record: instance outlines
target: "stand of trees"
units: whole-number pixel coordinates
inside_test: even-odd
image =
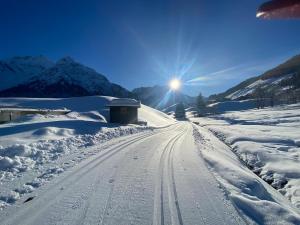
[[[253,93],[253,95],[256,101],[256,105],[258,109],[263,108],[266,106],[266,93],[264,89],[260,86],[258,87],[257,87]]]
[[[277,104],[294,104],[300,101],[300,73],[295,73],[293,76],[280,82],[279,85],[275,85],[267,88],[260,86],[256,88],[252,94],[252,96],[256,101],[257,108],[263,108],[267,106],[271,106],[272,107]]]

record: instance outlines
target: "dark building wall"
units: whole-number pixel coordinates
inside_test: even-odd
[[[137,107],[119,106],[112,106],[114,107],[110,107],[110,122],[113,123],[119,123],[123,124],[132,123],[137,123],[138,119],[138,109]]]

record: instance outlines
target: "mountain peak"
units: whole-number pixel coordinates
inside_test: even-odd
[[[58,60],[56,64],[69,64],[76,63],[74,59],[69,56],[65,56],[67,57],[64,57],[59,60]]]
[[[0,75],[2,75],[4,81],[4,85],[0,86],[0,96],[46,97],[69,97],[91,95],[104,95],[116,97],[130,97],[132,94],[124,88],[118,85],[111,83],[105,76],[86,66],[75,61],[69,56],[59,60],[52,66],[48,68],[41,66],[34,60],[31,60],[35,57],[15,57],[15,63],[10,64],[4,63],[0,68]],[[11,78],[15,76],[15,80]]]
[[[54,63],[46,57],[42,55],[37,55],[39,56],[16,56],[8,59],[2,60],[5,62],[9,64],[12,64],[17,65],[15,64],[22,65],[38,65],[42,66],[46,68],[48,68],[54,65]]]

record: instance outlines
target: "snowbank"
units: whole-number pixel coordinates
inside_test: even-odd
[[[300,224],[300,216],[299,211],[296,207],[292,206],[290,202],[270,186],[259,178],[244,165],[243,165],[238,157],[232,152],[230,148],[218,139],[204,128],[195,125],[194,134],[200,153],[206,161],[210,169],[220,183],[229,199],[233,202],[237,209],[249,224]]]
[[[219,139],[223,140],[252,171],[277,190],[289,200],[298,208],[300,208],[300,149],[299,145],[300,135],[300,104],[281,106],[259,110],[251,110],[240,112],[231,112],[208,118],[200,118],[194,119],[214,133]]]

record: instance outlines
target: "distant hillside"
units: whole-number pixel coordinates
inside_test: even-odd
[[[211,95],[208,99],[217,101],[236,100],[240,100],[249,99],[254,97],[255,90],[261,88],[264,92],[267,97],[271,95],[275,96],[279,99],[288,98],[290,97],[296,99],[299,94],[300,84],[300,55],[296,55],[282,64],[270,70],[259,76],[250,78],[235,86],[222,93],[215,95]]]
[[[300,55],[297,55],[280,65],[264,73],[261,77],[261,79],[266,80],[266,79],[279,77],[283,75],[298,73],[300,72]]]
[[[186,107],[193,106],[195,103],[195,97],[193,97],[183,94],[180,92],[171,92],[167,86],[155,86],[151,87],[145,87],[137,88],[132,91],[143,104],[153,107],[158,109],[167,111],[173,107],[170,106],[173,106],[180,102],[182,102]]]
[[[71,57],[66,57],[54,63],[43,57],[36,58],[34,57],[16,57],[8,62],[15,62],[13,63],[4,63],[0,64],[6,70],[0,70],[0,76],[4,81],[0,90],[0,97],[70,97],[96,95],[104,95],[118,97],[133,97],[132,93],[120,86],[112,83],[104,76],[98,73],[94,70],[74,61]],[[15,82],[10,81],[6,76],[13,76]]]

